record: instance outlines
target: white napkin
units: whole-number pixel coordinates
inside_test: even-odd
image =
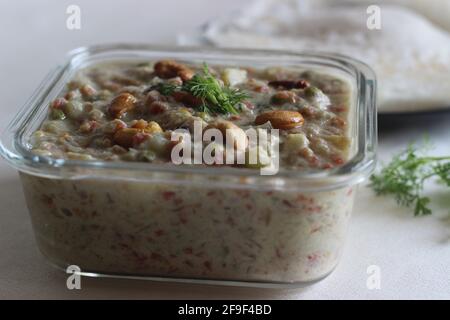
[[[345,0],[336,1],[324,0],[257,0],[238,12],[210,23],[203,36],[209,42],[217,46],[269,48],[297,50],[315,50],[342,53],[366,62],[375,70],[379,81],[380,112],[399,112],[446,108],[450,108],[450,35],[443,27],[450,27],[447,13],[450,13],[450,0],[426,1],[427,5],[415,0],[377,1],[381,9],[381,30],[369,30],[366,23],[369,16],[367,12],[368,0],[353,1]],[[432,18],[435,24],[416,11],[411,10],[403,6],[395,6],[391,3],[403,4],[420,11]]]

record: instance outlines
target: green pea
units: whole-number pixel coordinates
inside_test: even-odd
[[[143,150],[140,155],[139,158],[144,161],[151,162],[156,159],[156,155],[153,151],[149,150]]]
[[[51,119],[56,120],[62,120],[66,119],[66,115],[65,114],[62,110],[58,109],[52,109],[50,115]]]
[[[138,67],[152,67],[152,63],[148,62],[142,62],[140,63],[139,63],[135,66]]]
[[[206,112],[199,112],[197,115],[202,119],[207,122],[211,120],[211,116]]]
[[[316,87],[315,87],[309,86],[311,87],[307,87],[304,92],[305,92],[305,96],[311,98],[318,96],[318,95],[322,94],[322,91]]]

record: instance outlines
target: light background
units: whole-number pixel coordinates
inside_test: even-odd
[[[398,208],[390,199],[374,197],[370,190],[363,187],[358,197],[342,262],[330,277],[310,288],[290,290],[273,290],[159,283],[108,279],[82,279],[82,291],[68,291],[65,285],[66,275],[46,264],[36,246],[17,173],[4,162],[0,160],[0,298],[172,298],[176,299],[197,298],[300,299],[353,298],[357,299],[418,298],[450,298],[450,220],[445,218],[450,210],[449,194],[442,191],[434,194],[437,206],[434,217],[413,218],[408,210]],[[209,0],[95,1],[78,0],[68,1],[30,0],[24,1],[0,0],[0,126],[2,130],[50,69],[64,60],[65,52],[82,45],[117,42],[175,43],[177,33],[191,31],[205,22],[240,7],[242,0],[213,1]],[[425,117],[416,123],[405,123],[403,128],[382,132],[380,136],[380,158],[385,161],[411,141],[422,138],[426,132],[436,147],[435,153],[450,154],[450,113],[433,118]],[[78,31],[66,30],[66,9],[69,4],[78,4],[82,11],[82,29]],[[368,290],[366,286],[367,267],[374,264],[381,268],[381,290]]]

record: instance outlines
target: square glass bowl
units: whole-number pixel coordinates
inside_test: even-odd
[[[110,45],[81,48],[70,53],[68,61],[50,73],[3,133],[1,139],[1,155],[19,172],[39,249],[53,265],[64,269],[70,265],[78,265],[83,275],[124,277],[155,280],[269,287],[291,287],[307,285],[323,278],[333,270],[341,255],[357,187],[372,171],[375,165],[376,135],[376,83],[373,71],[362,63],[340,55],[320,53],[300,53],[277,51],[176,47],[157,47],[145,45]],[[344,165],[328,170],[309,171],[281,169],[275,176],[261,176],[253,169],[163,165],[133,162],[65,160],[35,155],[30,150],[29,138],[45,119],[49,103],[63,91],[66,84],[80,68],[109,61],[151,61],[169,58],[199,63],[252,66],[258,68],[278,66],[337,74],[347,80],[352,89],[349,117],[351,145],[351,157]]]

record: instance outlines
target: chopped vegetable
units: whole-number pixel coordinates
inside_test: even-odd
[[[223,70],[222,78],[223,80],[226,85],[231,87],[242,83],[246,81],[247,79],[247,71],[242,69],[234,68],[227,68]]]
[[[44,134],[33,138],[32,150],[51,150],[55,157],[68,158],[66,152],[87,153],[95,160],[148,162],[162,164],[170,162],[173,148],[178,142],[170,140],[172,133],[180,128],[191,133],[190,141],[198,150],[207,148],[210,143],[200,139],[195,144],[196,132],[206,135],[206,128],[220,129],[223,137],[220,142],[213,140],[218,145],[227,144],[238,149],[241,145],[248,148],[258,140],[252,137],[253,129],[279,130],[280,167],[328,169],[341,165],[347,160],[349,151],[348,120],[350,96],[348,90],[342,90],[343,82],[337,82],[334,75],[311,72],[306,82],[300,70],[281,67],[269,71],[265,68],[198,64],[167,59],[163,59],[139,66],[134,62],[107,63],[85,68],[75,74],[70,87],[50,102],[48,116],[41,128]],[[316,92],[317,96],[307,98],[305,92]],[[149,150],[155,154],[142,157],[144,150]],[[235,165],[213,161],[213,165]],[[227,128],[235,142],[227,138]],[[242,155],[237,165],[245,165]]]
[[[316,87],[315,87],[309,86],[311,87],[307,87],[304,92],[305,92],[306,97],[314,97],[320,95],[322,92]]]
[[[51,113],[50,115],[51,119],[56,120],[63,120],[67,117],[66,116],[62,110],[56,109],[51,109]]]
[[[309,146],[309,141],[305,134],[301,133],[293,133],[295,134],[291,134],[287,135],[286,140],[284,146],[287,150],[300,150]]]
[[[71,119],[77,119],[83,116],[83,103],[82,103],[79,101],[73,100],[73,101],[66,102],[68,103],[64,106],[63,110],[67,117]]]

